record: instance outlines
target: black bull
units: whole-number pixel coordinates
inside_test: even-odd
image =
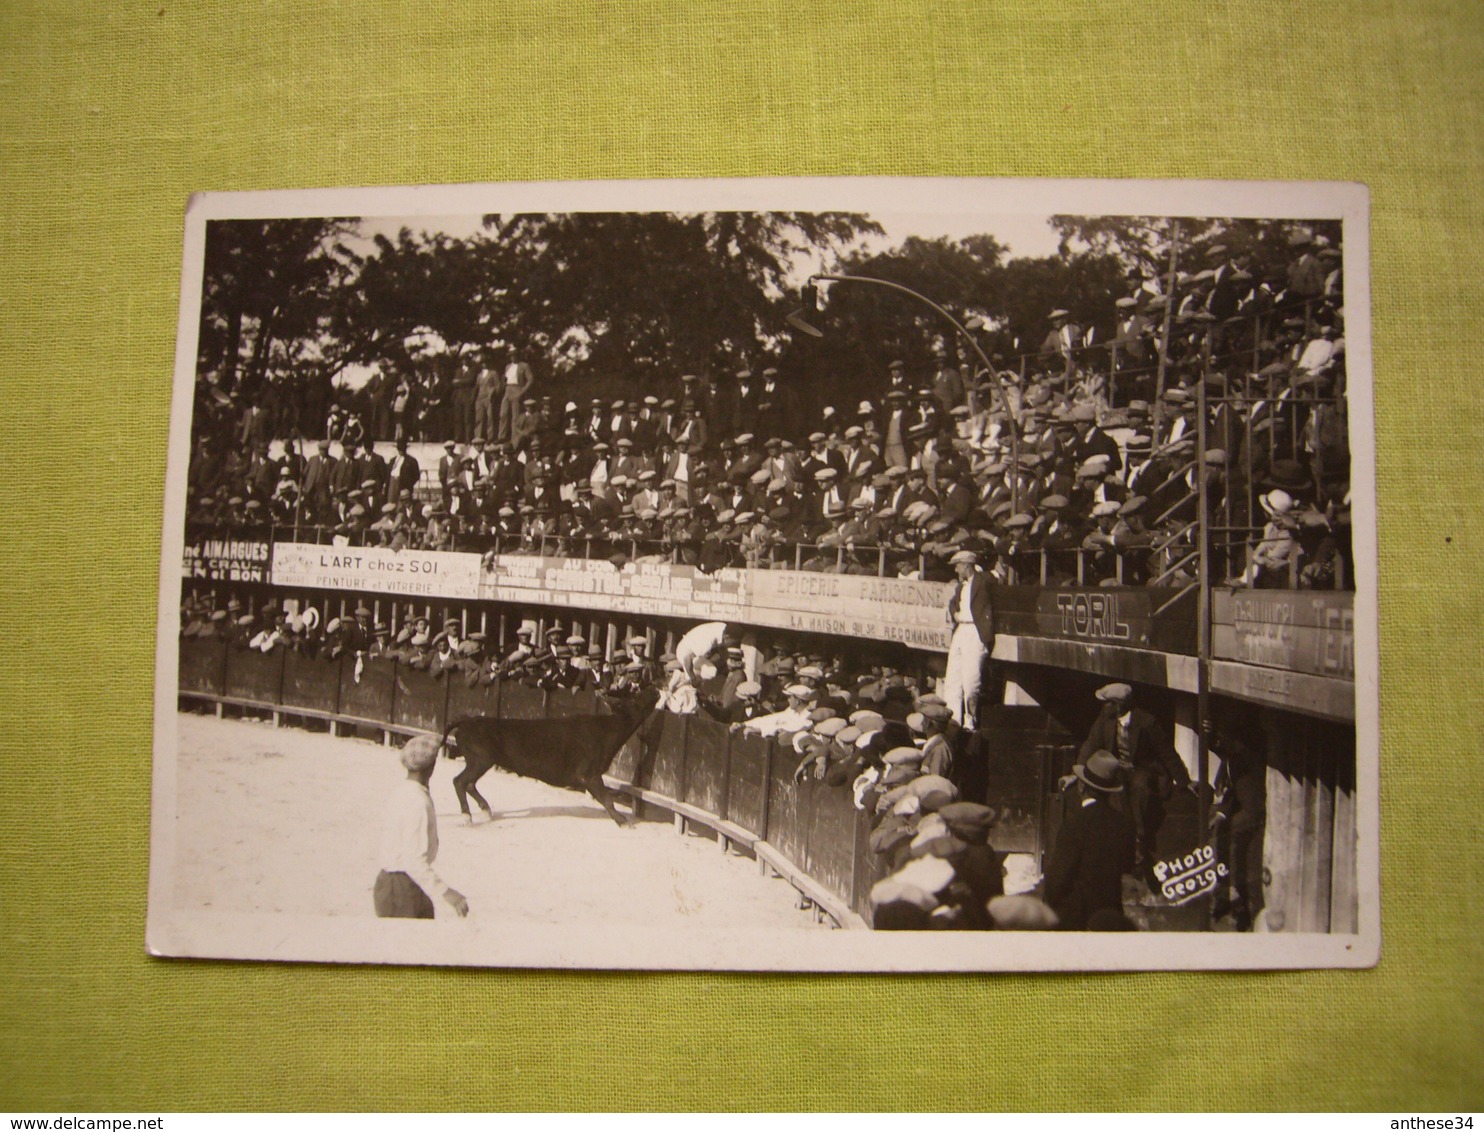
[[[446,745],[455,732],[458,751],[466,765],[453,781],[463,814],[472,817],[467,798],[472,797],[491,818],[493,810],[476,789],[476,782],[493,766],[561,788],[585,791],[592,795],[619,825],[628,824],[614,805],[617,795],[604,784],[602,776],[631,737],[660,715],[655,710],[658,692],[651,688],[628,700],[603,697],[614,712],[610,715],[587,715],[558,719],[508,720],[475,716],[449,722],[441,742]]]

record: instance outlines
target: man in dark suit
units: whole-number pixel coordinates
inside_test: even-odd
[[[342,457],[333,464],[330,473],[330,488],[332,496],[340,496],[359,487],[362,478],[354,447],[342,445]]]
[[[1044,897],[1056,913],[1064,930],[1087,930],[1090,921],[1101,912],[1100,920],[1122,918],[1122,876],[1135,868],[1135,831],[1128,817],[1112,804],[1112,795],[1122,790],[1118,758],[1107,750],[1097,750],[1075,768],[1077,794],[1060,829],[1046,869]]]
[[[633,440],[634,419],[628,410],[627,402],[622,399],[615,399],[610,408],[606,421],[605,438],[608,442],[615,445],[619,439]]]
[[[331,486],[335,470],[339,462],[330,455],[330,442],[322,439],[317,446],[317,453],[307,461],[302,482],[301,497],[306,509],[306,517],[313,523],[323,523],[329,515]]]
[[[940,505],[939,518],[956,526],[964,522],[975,505],[975,494],[972,483],[964,469],[954,463],[946,474],[940,471],[939,478],[939,489]]]
[[[841,481],[847,477],[848,471],[844,457],[836,450],[829,447],[827,435],[822,432],[815,432],[809,436],[810,450],[799,465],[799,476],[804,484],[812,486],[816,472],[825,468],[834,468]]]
[[[1132,706],[1133,690],[1129,684],[1115,683],[1100,688],[1096,694],[1104,706],[1079,751],[1077,765],[1082,767],[1096,751],[1114,752],[1128,774],[1130,808],[1137,836],[1138,863],[1143,865],[1154,858],[1156,835],[1163,815],[1162,800],[1170,794],[1173,787],[1189,788],[1191,784],[1189,772],[1153,713]]]
[[[363,482],[369,479],[374,480],[378,491],[387,481],[387,460],[375,451],[372,440],[368,438],[362,442],[362,452],[358,460],[359,479]]]
[[[621,436],[614,442],[618,453],[609,464],[609,483],[613,482],[615,477],[622,476],[631,481],[637,480],[638,475],[646,466],[642,454],[637,453],[633,442],[628,436]]]
[[[268,500],[273,494],[279,478],[279,463],[269,457],[267,442],[255,446],[249,459],[246,476],[246,482],[255,497],[264,501]]]
[[[354,611],[354,619],[347,618],[342,621],[342,633],[346,651],[352,654],[365,651],[371,645],[372,637],[371,610],[362,604],[357,606]]]
[[[866,462],[874,463],[876,472],[884,469],[880,450],[866,441],[863,428],[857,424],[844,429],[844,450],[835,450],[842,457],[844,465],[841,475],[847,477],[853,477],[860,474],[860,466]]]
[[[243,448],[253,448],[260,444],[264,446],[268,445],[272,438],[271,422],[265,409],[253,403],[243,416],[238,438]]]
[[[456,363],[457,367],[452,383],[453,431],[454,438],[460,443],[467,443],[476,436],[475,427],[476,420],[475,411],[476,385],[480,368],[479,351],[475,350],[458,356]]]
[[[410,496],[419,481],[420,475],[420,466],[418,461],[408,453],[408,441],[404,437],[396,442],[396,454],[389,464],[385,495],[388,500],[396,501],[405,495]]]
[[[1250,289],[1251,276],[1243,270],[1241,264],[1230,260],[1223,245],[1217,245],[1207,250],[1207,258],[1216,264],[1212,280],[1210,293],[1206,301],[1206,308],[1219,322],[1236,316],[1242,299]]]
[[[512,412],[509,447],[518,452],[531,449],[541,433],[541,416],[538,410],[538,400],[531,396],[522,400]]]
[[[454,482],[458,475],[460,468],[459,458],[455,455],[456,443],[451,440],[443,442],[445,453],[439,460],[438,476],[442,503],[445,508],[450,507]]]
[[[608,442],[611,438],[609,419],[601,399],[596,397],[591,399],[588,416],[581,427],[581,431],[589,443]]]
[[[524,488],[524,466],[513,457],[504,445],[496,445],[487,468],[487,474],[498,500],[502,503],[512,503]]]
[[[774,367],[768,367],[763,372],[763,382],[758,394],[757,418],[757,432],[763,436],[792,437],[795,433],[798,419],[797,400],[792,389],[779,383],[779,371]]]
[[[733,457],[727,468],[727,480],[745,482],[762,467],[765,459],[764,454],[754,450],[755,438],[751,433],[745,432],[736,438],[736,449]]]
[[[933,382],[933,392],[945,416],[951,414],[954,408],[966,404],[966,392],[963,374],[951,356],[946,343],[939,341],[934,344],[933,350],[935,357],[936,370]]]
[[[565,510],[564,503],[560,498],[558,488],[554,486],[553,479],[543,465],[537,465],[526,485],[523,501],[529,504],[539,513],[548,513],[555,515]]]
[[[746,368],[736,374],[736,383],[729,405],[729,426],[731,434],[756,433],[759,426],[758,403],[758,388],[752,372]]]
[[[1122,473],[1123,467],[1123,458],[1116,441],[1096,424],[1096,412],[1092,405],[1076,405],[1071,412],[1070,421],[1075,431],[1075,436],[1070,443],[1071,458],[1076,465],[1080,465],[1093,456],[1102,455],[1109,456],[1109,470]]]
[[[703,379],[690,374],[682,378],[691,399],[699,406],[708,432],[713,435],[730,435],[730,396],[714,374],[707,374]]]
[[[642,402],[630,401],[626,406],[632,422],[630,435],[641,452],[652,453],[659,440],[659,424],[654,414],[659,402],[657,398],[651,395],[645,397]]]
[[[692,404],[686,409],[682,419],[674,428],[673,435],[676,446],[680,451],[690,454],[700,453],[707,446],[707,426],[699,404]]]
[[[904,514],[907,508],[917,502],[924,502],[936,509],[941,504],[937,493],[927,486],[926,471],[919,467],[912,467],[907,470],[904,485],[894,490],[889,498],[890,505],[895,508],[898,515]]]

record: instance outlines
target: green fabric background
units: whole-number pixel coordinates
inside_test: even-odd
[[[0,613],[0,1109],[1057,1107],[1478,1109],[1484,1097],[1481,771],[1481,443],[1479,375],[1484,6],[1475,1],[1047,4],[758,0],[728,3],[301,4],[61,3],[0,3],[0,481],[4,486]],[[386,969],[152,961],[143,955],[156,581],[183,214],[189,191],[490,180],[803,174],[994,175],[1347,179],[1371,185],[1381,564],[1384,955],[1377,971],[1326,973],[1005,977],[756,977]]]

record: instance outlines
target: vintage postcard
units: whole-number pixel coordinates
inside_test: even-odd
[[[1379,960],[1376,536],[1366,188],[1333,183],[832,179],[518,184],[197,195],[187,210],[161,573],[148,950],[160,956],[540,967],[865,971],[1361,967]]]

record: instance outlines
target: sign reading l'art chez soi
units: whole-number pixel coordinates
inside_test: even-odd
[[[724,569],[707,574],[692,566],[663,563],[632,563],[619,567],[605,560],[509,555],[481,559],[478,554],[278,543],[272,548],[272,582],[289,587],[337,589],[402,596],[492,601],[582,609],[628,615],[728,621],[802,631],[894,641],[930,651],[947,651],[949,634],[943,612],[949,588],[943,583],[792,571]]]

